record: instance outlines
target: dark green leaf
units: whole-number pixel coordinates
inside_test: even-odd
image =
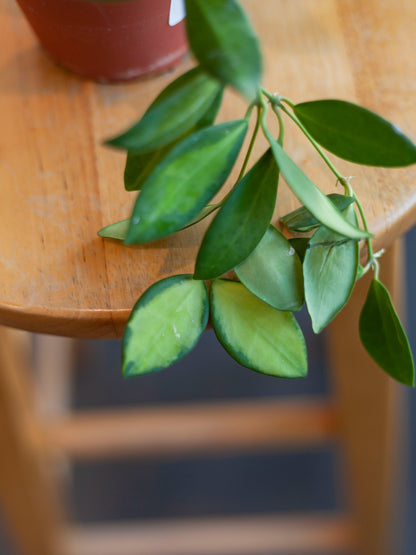
[[[279,231],[272,226],[270,226],[263,238],[250,256],[234,270],[242,283],[255,295],[276,309],[287,311],[295,311],[300,309],[303,303],[303,282],[301,262],[295,250]]]
[[[181,76],[167,87],[157,98],[149,108],[139,122],[134,125],[121,135],[107,141],[107,144],[136,153],[150,152],[166,145],[179,138],[192,128],[206,114],[207,110],[211,107],[221,88],[219,82],[211,78],[198,67]]]
[[[416,146],[397,127],[378,115],[360,106],[340,100],[320,100],[298,104],[294,108],[295,114],[313,137],[318,142],[329,151],[344,159],[360,164],[388,167],[406,166],[416,162]]]
[[[321,224],[338,233],[353,239],[364,239],[372,235],[348,222],[341,213],[328,198],[314,184],[283,150],[279,143],[268,133],[268,139],[271,146],[281,173],[292,190],[299,199]]]
[[[273,215],[276,199],[278,180],[278,169],[270,148],[236,186],[212,222],[204,237],[197,256],[194,279],[212,279],[221,275],[243,261],[254,249],[261,239],[267,229]]]
[[[194,218],[218,191],[228,176],[234,164],[247,130],[247,120],[236,120],[200,130],[187,138],[174,148],[149,177],[137,199],[131,219],[131,223],[126,240],[126,244],[150,241],[170,235],[187,225]]]
[[[303,263],[304,257],[305,259],[306,252],[309,246],[309,238],[296,238],[298,237],[289,239],[289,243],[292,245],[299,257],[301,262]]]
[[[126,162],[124,172],[124,186],[127,191],[136,191],[140,190],[147,179],[161,160],[163,160],[166,156],[179,141],[174,141],[168,145],[147,153],[139,154],[131,152],[127,152]]]
[[[130,224],[130,218],[111,224],[101,229],[98,233],[99,236],[106,238],[114,239],[124,241],[126,238]],[[199,222],[205,218],[209,215],[214,211],[219,208],[220,204],[208,204],[198,213],[196,217],[191,220],[187,225],[182,228],[183,229],[187,228]]]
[[[414,385],[414,364],[412,354],[406,334],[392,303],[389,293],[383,284],[378,279],[373,279],[364,305],[360,316],[359,327],[361,342],[369,354],[381,368],[396,380],[410,386]]]
[[[182,140],[187,136],[198,130],[213,124],[218,113],[219,108],[221,104],[223,96],[223,89],[221,88],[214,101],[202,118],[188,131],[178,139],[168,144],[153,151],[140,154],[129,152],[127,154],[126,163],[124,173],[124,181],[125,189],[129,191],[136,191],[141,189],[147,179],[161,160],[163,160],[172,149]]]
[[[308,232],[320,226],[320,222],[303,206],[280,218],[280,219],[285,226],[292,231],[301,232]],[[338,210],[342,211],[354,202],[354,197],[334,193],[327,195],[327,196]]]
[[[306,347],[302,333],[296,321],[291,313],[276,310],[253,295],[241,283],[220,279],[212,282],[210,296],[212,321],[215,332],[220,342],[233,358],[244,366],[262,373],[279,377],[294,378],[306,376],[307,371],[307,364]]]
[[[262,69],[262,60],[258,41],[246,16],[236,0],[186,0],[187,16],[186,21],[188,38],[192,51],[202,67],[226,85],[230,85],[245,96],[251,101],[257,97],[261,79]]]
[[[122,366],[123,376],[128,377],[153,372],[165,368],[184,356],[194,347],[207,324],[209,310],[207,289],[203,282],[194,280],[188,275],[178,275],[161,280],[150,287],[140,298],[133,309],[128,321],[124,334],[122,348]]]
[[[357,270],[359,259],[359,246],[357,241],[348,240],[332,231],[322,227],[314,235],[311,239],[304,259],[303,268],[306,305],[312,321],[312,326],[315,333],[321,332],[343,307],[349,299],[356,281]],[[351,222],[357,221],[354,210],[351,206],[346,211]]]

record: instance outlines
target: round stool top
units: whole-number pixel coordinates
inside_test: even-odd
[[[120,337],[132,306],[143,291],[153,282],[172,274],[193,272],[193,261],[207,222],[203,222],[172,237],[149,244],[128,248],[115,241],[104,240],[96,235],[99,228],[129,216],[136,193],[124,192],[123,181],[124,154],[103,146],[103,140],[123,130],[137,119],[160,90],[171,80],[190,66],[191,60],[185,60],[174,72],[132,84],[114,85],[98,84],[83,80],[54,65],[43,53],[15,4],[7,0],[0,0],[0,112],[1,116],[0,155],[0,324],[38,332],[81,337]],[[364,105],[394,122],[416,141],[416,5],[415,0],[291,0],[244,0],[244,4],[261,39],[265,63],[265,87],[297,102],[322,98],[340,98]],[[344,176],[354,175],[353,186],[365,208],[371,230],[377,235],[375,248],[385,247],[411,226],[416,218],[416,166],[394,170],[367,168],[336,161]],[[334,191],[334,179],[313,150],[288,121],[286,128],[286,149],[309,176],[326,192]],[[218,120],[241,118],[246,107],[242,100],[230,92]],[[277,214],[283,215],[297,206],[298,201],[281,181]]]

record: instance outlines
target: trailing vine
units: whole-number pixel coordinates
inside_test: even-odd
[[[359,319],[359,332],[364,347],[379,366],[397,380],[408,385],[414,385],[414,364],[408,341],[387,290],[379,279],[380,253],[373,253],[372,237],[361,202],[351,186],[350,179],[342,175],[324,152],[328,151],[350,162],[371,166],[398,167],[416,163],[416,146],[390,122],[363,107],[341,100],[318,100],[295,104],[289,98],[271,93],[261,86],[262,60],[258,39],[237,0],[186,0],[188,40],[198,65],[165,87],[139,121],[107,144],[127,151],[124,181],[126,190],[139,192],[130,218],[103,228],[99,235],[122,240],[128,245],[157,240],[196,223],[215,212],[196,255],[194,275],[173,275],[152,285],[138,300],[127,323],[122,346],[122,369],[125,376],[139,375],[168,367],[194,347],[207,324],[209,313],[219,341],[241,365],[266,374],[291,378],[307,375],[306,342],[293,314],[306,304],[316,334],[323,330],[348,301],[357,280],[370,270],[374,275]],[[299,127],[345,192],[325,196],[284,150],[285,121]],[[280,219],[288,230],[305,236],[287,239],[271,222],[277,198],[279,176],[284,179],[303,206]],[[226,87],[232,87],[248,100],[247,110],[241,119],[214,124]],[[239,176],[231,191],[215,204],[209,204],[232,172],[252,119],[256,118]],[[261,132],[270,148],[252,164],[253,148]],[[359,241],[367,242],[367,263],[362,267],[359,262]],[[269,129],[267,114],[275,116],[279,131],[276,139]],[[239,281],[221,278],[233,268]],[[211,282],[209,294],[205,281]]]

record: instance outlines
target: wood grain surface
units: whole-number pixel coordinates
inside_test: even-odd
[[[102,140],[122,130],[137,118],[156,94],[173,78],[193,64],[189,57],[172,73],[136,83],[119,85],[97,84],[80,79],[55,66],[42,51],[15,4],[10,0],[0,0],[0,223],[0,324],[41,332],[80,337],[119,337],[134,302],[151,283],[168,275],[193,272],[193,260],[206,223],[155,243],[131,248],[99,238],[96,233],[100,227],[129,216],[135,194],[124,192],[122,180],[124,154],[102,146]],[[245,5],[262,40],[266,68],[265,86],[297,101],[336,97],[358,102],[392,120],[415,140],[416,132],[416,2],[409,0],[244,0]],[[376,248],[386,246],[411,226],[416,217],[416,167],[390,171],[360,167],[340,161],[339,166],[344,175],[355,175],[353,184],[367,212],[371,230],[377,234]],[[286,146],[293,157],[324,191],[334,190],[334,180],[312,150],[288,122]],[[229,93],[219,119],[241,117],[245,102]],[[297,206],[298,202],[282,182],[278,212],[283,214]]]

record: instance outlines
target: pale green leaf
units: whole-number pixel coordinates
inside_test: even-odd
[[[207,324],[209,309],[207,288],[203,282],[194,280],[188,275],[178,275],[167,278],[152,285],[140,298],[133,309],[128,321],[124,334],[122,346],[122,367],[123,375],[127,377],[154,372],[169,366],[189,352],[195,346]]]
[[[101,229],[98,233],[99,236],[112,239],[124,241],[127,235],[130,224],[130,218],[114,223],[109,225]],[[208,204],[199,212],[197,216],[190,221],[187,225],[182,228],[183,229],[187,228],[199,222],[205,218],[217,209],[221,205],[217,204]]]
[[[268,139],[282,175],[292,190],[302,203],[321,224],[334,231],[347,237],[354,239],[361,239],[369,237],[372,235],[348,222],[341,213],[328,198],[304,173],[286,153],[277,141],[268,133]]]
[[[303,206],[286,215],[281,218],[280,219],[285,226],[292,231],[299,232],[309,232],[321,225],[319,221]],[[327,197],[334,205],[341,212],[354,202],[354,197],[335,193],[327,194]]]
[[[356,281],[357,271],[359,260],[359,246],[357,241],[349,240],[323,227],[312,236],[303,263],[303,268],[306,305],[311,318],[313,330],[318,333],[324,329],[348,301]],[[351,223],[356,221],[354,210],[351,205],[345,212]]]
[[[234,270],[242,283],[255,295],[276,309],[286,311],[295,311],[300,309],[303,303],[303,280],[301,263],[295,249],[276,228],[270,226],[262,239],[250,256]]]
[[[220,279],[212,281],[210,296],[212,321],[215,332],[220,342],[233,358],[242,365],[262,373],[279,377],[294,378],[306,376],[307,371],[307,363],[306,348],[302,333],[296,321],[291,313],[276,310],[253,295],[241,283]]]

